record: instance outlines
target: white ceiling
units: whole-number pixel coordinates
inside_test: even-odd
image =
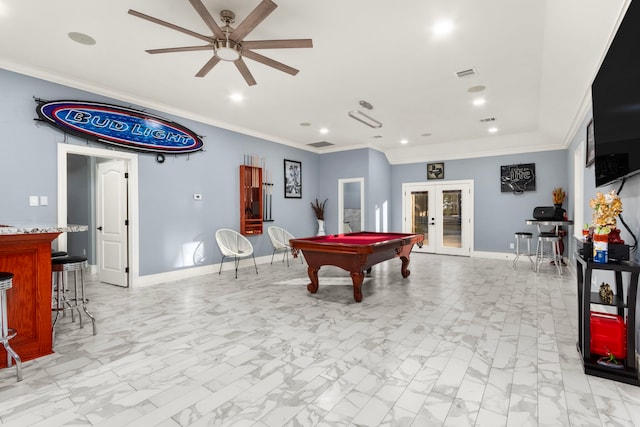
[[[187,0],[0,0],[0,67],[120,99],[124,105],[135,104],[317,152],[369,147],[382,150],[393,164],[565,148],[590,106],[589,87],[611,38],[630,0],[405,0],[394,2],[375,0],[274,0],[279,6],[244,40],[312,38],[313,49],[271,49],[258,52],[300,70],[294,77],[246,58],[246,63],[258,84],[249,88],[233,64],[221,62],[204,78],[193,77],[212,55],[205,51],[149,55],[145,49],[198,45],[203,41],[127,14],[130,8],[208,36],[212,34]],[[261,0],[202,0],[216,20],[222,8],[235,11],[237,26]],[[359,109],[383,123],[382,129],[372,129],[348,117],[349,110]],[[431,29],[440,19],[450,19],[455,27],[448,37],[435,37]],[[83,32],[98,41],[91,47],[69,40],[68,32]],[[471,68],[477,69],[477,76],[459,79],[455,72]],[[317,150],[306,144],[327,140],[336,146]],[[479,120],[491,117],[497,119],[490,124],[500,129],[494,135],[487,132],[489,125]],[[486,98],[486,105],[475,108],[471,102],[478,94]],[[233,92],[242,92],[245,100],[236,104],[228,98]],[[470,86],[485,85],[483,93],[469,93]],[[358,105],[363,99],[375,107],[369,112]],[[326,136],[319,133],[321,126],[330,129]]]

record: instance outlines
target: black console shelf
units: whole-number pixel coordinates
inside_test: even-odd
[[[604,264],[594,263],[592,259],[585,259],[580,254],[576,254],[577,291],[578,295],[578,338],[577,347],[583,359],[584,373],[592,375],[618,381],[640,387],[640,379],[635,355],[636,347],[635,339],[636,305],[640,265],[633,262],[625,261]],[[590,322],[591,304],[597,304],[616,308],[619,315],[624,318],[626,309],[626,340],[627,354],[623,361],[624,369],[617,369],[599,365],[596,361],[601,357],[590,354],[590,345],[591,339]],[[613,271],[615,276],[615,285],[616,293],[612,303],[607,303],[602,300],[597,292],[591,292],[592,274],[594,270]],[[630,273],[630,280],[625,293],[622,274],[624,272]]]

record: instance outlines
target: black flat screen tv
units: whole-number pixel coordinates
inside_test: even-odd
[[[592,85],[592,100],[595,158],[595,182],[597,187],[607,185],[640,172],[640,0],[635,0],[631,2]]]

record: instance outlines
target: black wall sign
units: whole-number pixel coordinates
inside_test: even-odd
[[[535,191],[536,187],[535,182],[535,163],[528,164],[506,165],[500,167],[501,187],[501,192],[512,192],[517,194],[526,191]]]

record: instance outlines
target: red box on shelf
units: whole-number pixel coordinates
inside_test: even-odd
[[[618,359],[624,359],[626,356],[626,327],[623,317],[613,314],[597,312],[591,312],[590,321],[591,336],[590,347],[590,353],[605,356],[610,352]]]

